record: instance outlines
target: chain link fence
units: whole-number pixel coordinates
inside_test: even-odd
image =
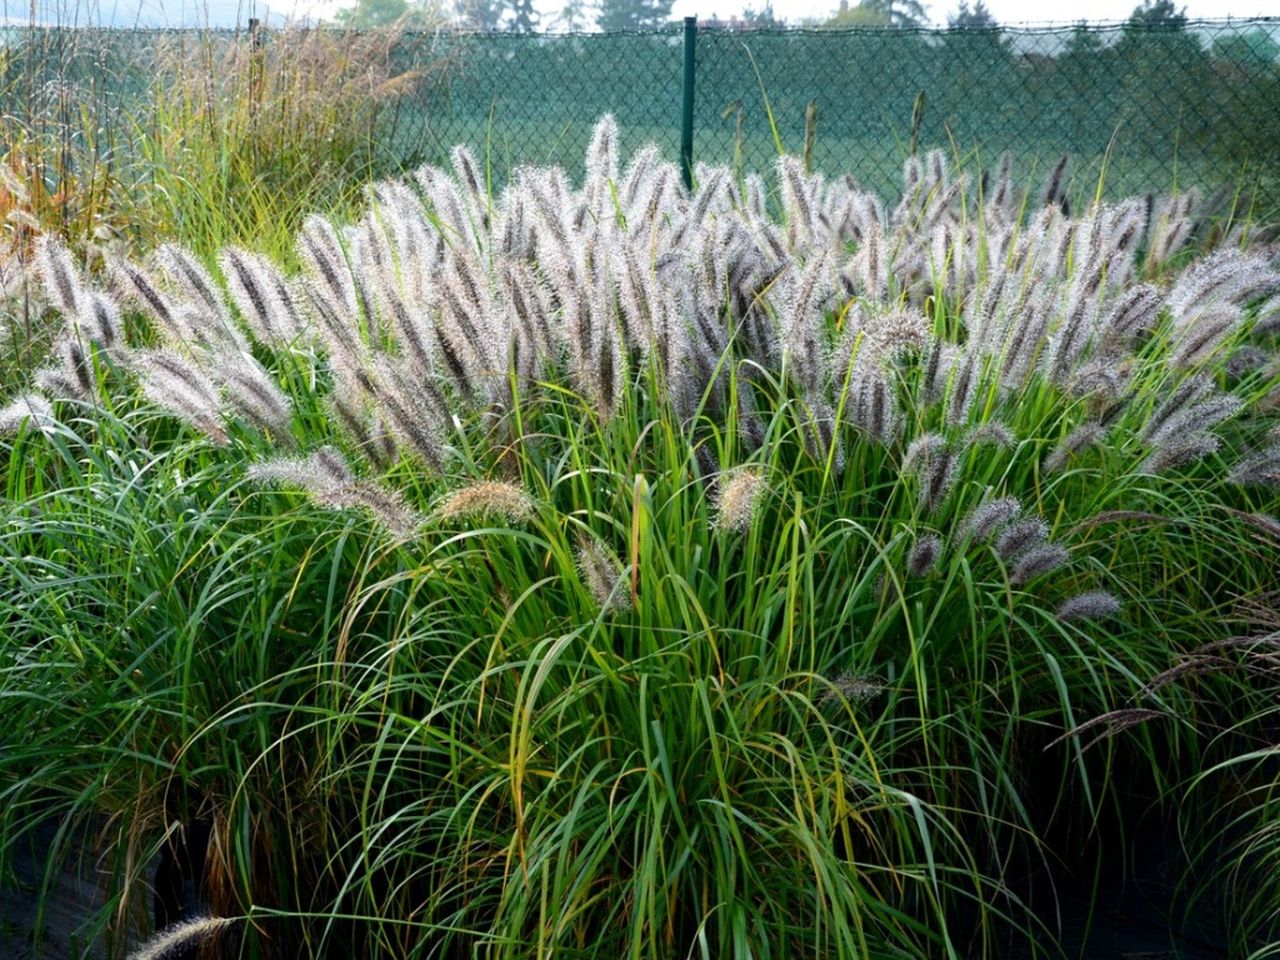
[[[891,195],[899,185],[903,159],[914,149],[941,146],[964,162],[988,165],[1007,149],[1026,178],[1033,178],[1071,152],[1076,189],[1131,193],[1197,184],[1240,183],[1273,173],[1280,162],[1280,23],[1280,19],[1188,23],[1177,29],[1159,25],[987,30],[698,30],[696,40],[694,160],[759,171],[770,167],[780,150],[808,154],[813,170],[851,175]],[[417,94],[398,133],[404,156],[437,162],[455,141],[483,149],[498,180],[516,163],[556,163],[577,170],[594,120],[606,110],[616,114],[630,148],[654,140],[674,159],[680,143],[682,37],[671,34],[546,36],[468,35],[436,40],[458,66],[444,82]]]
[[[813,169],[853,177],[891,196],[898,187],[903,159],[913,150],[942,146],[967,165],[986,167],[1008,149],[1022,175],[1032,181],[1069,152],[1076,191],[1121,193],[1262,183],[1280,206],[1280,18],[1167,24],[983,30],[900,29],[738,30],[703,26],[695,35],[694,160],[730,164],[743,171],[767,171],[780,150],[806,154]],[[377,145],[388,167],[443,161],[453,143],[467,143],[483,159],[496,185],[519,163],[557,163],[576,174],[595,119],[611,111],[622,125],[624,152],[652,140],[675,160],[681,137],[683,36],[675,30],[640,34],[518,34],[402,33],[386,48],[387,76],[415,78],[382,104]],[[196,56],[202,44],[276,44],[281,34],[201,33],[10,29],[0,34],[0,105],[8,123],[33,124],[40,115],[62,115],[73,139],[90,137],[110,120],[121,131],[145,111],[155,49],[189,43]],[[126,136],[113,141],[118,152],[127,149]]]

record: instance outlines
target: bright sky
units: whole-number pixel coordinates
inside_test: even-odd
[[[234,26],[269,9],[272,19],[287,17],[327,17],[340,7],[352,5],[355,0],[36,0],[41,19],[73,23],[92,23],[117,25],[176,26],[193,25]],[[1070,23],[1084,18],[1092,22],[1125,20],[1138,0],[988,0],[987,6],[998,21],[1007,24],[1030,23]],[[1280,16],[1280,0],[1180,0],[1190,18]],[[675,0],[672,16],[729,17],[741,11],[744,6],[761,7],[765,0]],[[773,0],[775,15],[794,25],[806,19],[824,19],[834,12],[840,0]],[[0,18],[24,22],[30,14],[30,0],[0,0]],[[956,8],[960,0],[927,0],[926,8],[933,23],[943,23]],[[564,6],[564,0],[536,0],[546,23]]]
[[[996,19],[1003,24],[1072,22],[1082,19],[1093,21],[1117,21],[1127,19],[1139,0],[988,0],[986,5]],[[1280,0],[1182,0],[1188,16],[1194,18],[1280,16]],[[839,3],[829,0],[774,0],[774,14],[791,22],[807,18],[826,18]],[[676,0],[673,13],[678,16],[728,16],[734,0]],[[941,25],[959,5],[959,0],[927,0],[925,7],[932,21]]]

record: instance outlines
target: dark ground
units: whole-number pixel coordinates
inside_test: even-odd
[[[1169,838],[1155,833],[1134,839],[1127,860],[1134,875],[1127,880],[1102,878],[1096,913],[1090,925],[1085,896],[1060,889],[1062,918],[1067,956],[1081,960],[1223,960],[1227,955],[1215,917],[1203,915],[1180,934],[1170,929],[1183,923],[1171,880]],[[24,847],[14,862],[14,874],[0,882],[0,960],[96,960],[107,956],[103,944],[86,942],[77,932],[103,903],[102,882],[96,875],[93,858],[86,855],[76,869],[70,867],[58,874],[45,911],[42,940],[36,940],[37,900],[44,868],[42,853],[52,841],[55,827],[47,824],[29,847]],[[1010,951],[1007,960],[1023,960],[1032,956],[1028,949]]]

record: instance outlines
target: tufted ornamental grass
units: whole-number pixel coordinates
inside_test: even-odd
[[[171,834],[201,819],[213,824],[203,885],[212,917],[240,919],[220,942],[246,956],[756,958],[997,957],[1015,940],[1048,957],[1061,931],[1045,902],[1071,836],[1089,870],[1116,853],[1098,839],[1135,829],[1146,804],[1174,817],[1188,840],[1188,864],[1227,843],[1220,879],[1234,892],[1233,944],[1241,956],[1275,955],[1275,797],[1274,622],[1266,619],[1278,544],[1272,489],[1231,482],[1231,469],[1272,424],[1276,368],[1255,369],[1231,388],[1246,416],[1221,423],[1213,450],[1167,470],[1147,470],[1151,417],[1186,378],[1169,361],[1175,337],[1168,312],[1129,355],[1130,397],[1108,419],[1109,441],[1045,469],[1090,404],[1039,367],[1010,391],[985,378],[964,424],[957,424],[915,359],[894,369],[898,432],[873,433],[841,402],[820,419],[801,369],[730,363],[690,398],[675,397],[656,354],[635,358],[618,393],[575,381],[553,362],[527,382],[511,369],[501,403],[455,401],[437,439],[443,469],[430,468],[401,435],[382,465],[338,423],[332,397],[344,372],[308,343],[281,349],[256,333],[253,350],[292,405],[288,438],[229,414],[217,442],[129,382],[129,350],[94,347],[89,390],[55,398],[56,418],[25,421],[2,442],[5,495],[0,522],[0,859],[47,821],[63,824],[46,879],[71,855],[76,826],[91,827],[111,896],[89,931],[122,942],[146,923],[146,866]],[[351,459],[296,489],[254,482],[249,467],[325,444]],[[913,300],[935,336],[964,342],[962,309],[941,284]],[[375,507],[393,490],[415,518],[390,530]],[[928,450],[947,453],[936,499],[920,491],[940,462]],[[821,327],[836,336],[847,313],[823,310]],[[736,398],[754,397],[750,431]]]

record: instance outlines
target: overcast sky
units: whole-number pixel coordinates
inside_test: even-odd
[[[174,26],[196,25],[231,26],[244,23],[247,18],[269,12],[272,17],[324,17],[353,0],[138,0],[36,0],[41,20],[119,25]],[[1138,0],[987,0],[987,5],[997,20],[1005,24],[1124,20]],[[1195,18],[1280,16],[1280,0],[1183,0],[1188,16]],[[764,0],[675,0],[673,15],[728,18],[746,6],[762,7]],[[839,0],[773,0],[775,15],[793,24],[808,19],[824,19],[834,11]],[[0,0],[4,18],[21,22],[29,18],[30,0]],[[925,5],[933,23],[944,23],[960,0],[933,0]],[[564,0],[537,0],[547,21],[564,6]]]

